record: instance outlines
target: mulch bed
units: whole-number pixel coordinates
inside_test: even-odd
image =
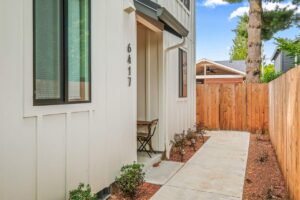
[[[209,138],[208,136],[204,136],[204,142],[203,144],[203,140],[200,138],[198,138],[196,143],[195,146],[195,152],[194,149],[191,147],[187,146],[185,149],[185,154],[183,158],[183,161],[181,161],[181,156],[179,152],[171,150],[169,161],[181,162],[185,163],[186,162],[197,152]]]
[[[145,182],[141,187],[140,185],[139,191],[137,195],[134,199],[135,200],[148,200],[159,190],[161,186],[148,183]],[[205,136],[204,139],[205,142],[203,144],[203,141],[200,137],[197,141],[195,145],[195,150],[191,147],[186,147],[185,150],[186,153],[184,157],[183,162],[186,162],[198,151],[209,138],[210,137]],[[119,190],[115,187],[113,193],[113,195],[108,199],[111,200],[131,200],[130,198],[126,197],[125,198]],[[174,151],[171,151],[170,160],[169,158],[170,161],[181,162],[181,157],[179,153]],[[160,163],[156,163],[153,167],[158,167]]]
[[[246,174],[244,188],[243,200],[279,200],[288,200],[288,194],[285,185],[283,177],[278,164],[275,152],[270,141],[269,136],[263,135],[252,134],[250,140],[249,153]]]
[[[139,191],[137,195],[134,199],[135,200],[148,200],[159,190],[161,186],[160,185],[156,185],[148,183],[144,183],[141,187],[140,185]],[[132,200],[129,198],[125,198],[120,191],[116,191],[109,199],[110,200]]]
[[[161,186],[148,183],[145,182],[139,189],[139,191],[137,195],[134,199],[135,200],[148,200],[159,190]],[[196,151],[191,147],[186,147],[185,150],[186,154],[184,155],[183,162],[186,162],[198,151],[209,138],[210,137],[204,136],[204,143],[203,142],[201,138],[198,139],[195,145],[195,149]],[[112,200],[130,200],[130,198],[125,198],[119,190],[115,187],[112,195],[109,199]],[[170,160],[169,158],[170,161],[181,162],[181,157],[179,153],[174,151],[171,151]],[[159,165],[159,163],[157,163],[154,167],[158,167]]]

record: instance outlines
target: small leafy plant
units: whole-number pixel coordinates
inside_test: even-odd
[[[264,151],[260,153],[257,159],[258,162],[263,163],[268,161],[269,156],[267,152],[265,151]]]
[[[80,183],[77,189],[70,191],[69,196],[69,200],[96,200],[96,195],[94,194],[92,194],[90,185],[86,185],[86,186],[82,183]]]
[[[201,136],[203,143],[205,142],[204,136],[206,133],[206,129],[207,129],[203,124],[199,122],[200,123],[196,123],[195,128],[196,126],[196,133]]]
[[[187,142],[185,132],[184,130],[183,133],[179,134],[175,134],[174,136],[174,140],[170,142],[173,144],[173,150],[179,152],[179,153],[181,157],[181,161],[183,161],[183,158],[185,154],[185,147],[187,146]]]
[[[132,199],[136,196],[139,186],[141,186],[144,182],[145,174],[143,171],[143,166],[142,164],[134,163],[135,164],[123,166],[121,169],[121,173],[119,177],[116,178],[116,184],[119,189],[120,189],[124,196],[130,197]]]
[[[190,146],[192,147],[195,152],[196,150],[196,145],[195,147],[198,137],[197,132],[193,131],[190,129],[189,128],[186,135],[186,139],[190,142]]]
[[[263,129],[259,129],[255,131],[256,135],[256,140],[262,142],[269,142],[270,140],[269,134],[268,130]]]
[[[283,199],[281,195],[276,194],[276,192],[273,186],[270,186],[267,191],[266,198],[266,200],[272,200],[279,199]]]

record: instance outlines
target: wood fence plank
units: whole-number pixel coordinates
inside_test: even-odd
[[[236,110],[237,106],[236,99],[236,94],[235,90],[236,84],[233,84],[229,85],[231,93],[230,100],[231,106],[231,110],[230,108],[232,120],[229,122],[231,122],[230,126],[230,130],[235,130],[237,126],[236,120],[236,115],[235,115],[237,108]]]
[[[235,86],[236,102],[236,107],[238,108],[242,108],[242,95],[241,88],[242,84],[239,84]],[[236,109],[235,113],[236,123],[236,130],[242,130],[242,110],[240,109]]]
[[[263,124],[264,130],[268,130],[269,126],[269,108],[270,110],[269,103],[269,88],[268,84],[264,84],[264,104],[265,106],[263,110],[264,110],[263,112],[264,118],[263,116],[264,122]]]
[[[252,98],[251,99],[252,95],[251,90],[252,92],[251,87],[252,85],[251,84],[247,84],[246,87],[246,105],[247,113],[246,111],[247,118],[246,116],[247,120],[247,130],[251,131],[250,129],[252,125],[251,126],[251,121],[252,115],[251,117],[252,111],[252,104],[251,106],[252,100],[251,102]]]
[[[294,158],[295,164],[295,173],[294,171],[296,182],[295,180],[295,185],[296,189],[294,193],[295,193],[295,200],[300,200],[300,179],[298,178],[300,173],[300,125],[299,121],[300,117],[300,80],[299,81],[300,73],[300,68],[299,66],[296,75],[297,73],[297,90],[296,88],[297,94],[295,107],[296,113],[295,111],[294,123],[292,124],[296,124],[294,126],[293,132],[295,149],[294,155],[292,155],[295,159]]]
[[[243,109],[241,109],[243,113],[242,112],[243,121],[242,119],[243,126],[242,130],[247,130],[247,106],[244,105],[247,105],[247,89],[245,84],[243,84],[242,87],[242,94],[243,92],[242,101],[242,105],[241,103],[242,108]]]
[[[220,119],[219,121],[220,117],[220,85],[218,85],[216,93],[217,97],[217,102],[216,100],[217,105],[216,106],[217,110],[216,111],[217,115],[216,118],[217,124],[216,129],[219,130],[220,128]]]
[[[271,140],[277,155],[280,166],[285,179],[289,194],[291,199],[296,200],[300,200],[300,181],[299,177],[300,173],[300,66],[290,70],[279,78],[269,83],[269,111],[270,115],[269,120],[269,128]]]
[[[218,129],[218,122],[216,121],[220,121],[218,119],[219,111],[218,104],[219,106],[218,98],[219,94],[218,93],[218,86],[217,84],[213,84],[212,90],[212,94],[213,98],[211,104],[212,102],[211,108],[212,106],[212,115],[210,116],[212,121],[212,127],[214,127],[214,129]]]
[[[250,129],[254,134],[255,130],[258,130],[257,125],[258,122],[259,124],[259,121],[257,113],[259,112],[258,105],[260,103],[258,97],[259,99],[258,91],[259,93],[258,89],[255,84],[252,84],[251,93],[251,103],[252,101],[251,110],[251,127]]]
[[[254,132],[258,129],[268,129],[269,108],[268,103],[268,86],[264,84],[204,84],[206,85],[197,84],[197,121],[200,122],[210,129],[220,130],[218,129],[229,130],[248,130]]]
[[[209,96],[208,89],[207,85],[204,85],[204,96],[205,94],[204,103],[204,122],[205,126],[209,127],[207,126],[209,126],[208,120],[209,112],[209,107],[208,109],[209,105],[208,103],[209,101]]]

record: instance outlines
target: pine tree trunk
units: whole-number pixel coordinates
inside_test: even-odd
[[[262,61],[261,54],[262,41],[261,37],[262,27],[262,0],[249,0],[250,6],[249,18],[248,29],[248,50],[247,65],[247,69],[246,82],[251,83],[256,83],[260,81],[260,66]]]

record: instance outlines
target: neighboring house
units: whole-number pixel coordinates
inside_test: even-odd
[[[277,48],[274,53],[271,59],[274,63],[276,73],[277,72],[285,72],[291,68],[295,67],[295,64],[296,58],[292,58],[288,56],[287,57],[287,53]]]
[[[244,82],[246,74],[246,64],[244,60],[236,61],[213,61],[206,59],[202,59],[196,63],[197,84],[224,83],[240,83]]]
[[[121,166],[137,161],[136,120],[146,120],[159,119],[159,128],[153,140],[154,150],[170,152],[170,142],[174,134],[193,127],[196,121],[195,46],[195,0],[155,0],[93,0],[75,1],[65,0],[2,0],[0,11],[1,24],[0,44],[0,88],[2,92],[0,112],[0,200],[21,200],[59,200],[68,198],[68,192],[77,187],[80,182],[91,184],[93,192],[99,192],[110,185],[118,174]]]

